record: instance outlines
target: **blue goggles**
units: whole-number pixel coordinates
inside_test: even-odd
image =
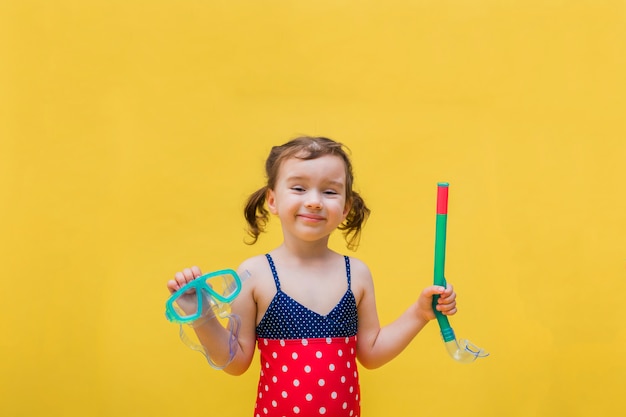
[[[166,318],[171,322],[181,324],[190,324],[207,314],[211,310],[215,312],[223,310],[223,305],[231,303],[241,291],[242,283],[241,279],[235,271],[231,269],[226,269],[208,273],[201,276],[188,283],[170,296],[166,302]]]
[[[179,324],[179,337],[190,348],[203,354],[211,366],[217,369],[222,369],[232,361],[238,349],[238,334],[241,323],[238,316],[230,313],[230,304],[241,292],[242,280],[233,269],[225,269],[202,275],[187,284],[171,295],[166,302],[166,318],[171,322]],[[199,340],[195,331],[195,327],[200,326],[207,320],[218,320],[223,327],[228,330],[229,334],[228,342],[229,356],[225,363],[216,363],[209,353]],[[246,271],[245,279],[249,277],[250,273]]]

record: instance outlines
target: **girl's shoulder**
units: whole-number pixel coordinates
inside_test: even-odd
[[[267,264],[267,259],[265,255],[266,254],[261,254],[248,258],[241,262],[240,266],[253,266],[263,264]]]
[[[351,287],[358,305],[365,295],[372,292],[374,287],[371,273],[369,268],[366,263],[359,259],[358,258],[350,257],[350,263]]]
[[[352,280],[354,287],[368,287],[372,285],[372,276],[369,268],[366,263],[359,259],[358,258],[350,257],[350,272]]]
[[[247,259],[242,262],[239,266],[237,270],[240,275],[244,274],[252,277],[260,275],[267,273],[269,267],[267,259],[264,254],[262,254]]]
[[[350,266],[352,273],[363,274],[370,274],[370,272],[369,268],[366,263],[358,258],[357,258],[350,256],[349,258],[350,262]]]
[[[276,291],[276,287],[268,261],[264,254],[262,254],[247,259],[242,262],[238,268],[238,273],[241,276],[245,275],[247,278],[243,285],[243,291],[251,296],[257,303],[261,300],[264,300],[263,303],[267,304]]]

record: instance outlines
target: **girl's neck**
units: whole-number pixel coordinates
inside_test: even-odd
[[[276,253],[289,257],[293,259],[298,259],[304,261],[321,260],[334,253],[333,251],[328,248],[328,239],[312,242],[292,241],[285,239],[282,245],[275,249]]]

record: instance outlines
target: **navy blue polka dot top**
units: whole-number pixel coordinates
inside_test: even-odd
[[[326,315],[322,315],[307,308],[282,291],[274,263],[270,255],[266,254],[277,289],[276,293],[262,319],[256,328],[257,338],[280,339],[347,337],[354,336],[357,332],[357,309],[355,297],[351,290],[351,281],[349,257],[344,255],[348,287],[346,293],[334,308]]]

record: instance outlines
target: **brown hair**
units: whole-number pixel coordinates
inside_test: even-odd
[[[265,205],[267,191],[275,187],[281,162],[293,157],[305,160],[315,159],[327,155],[339,156],[345,162],[346,176],[346,204],[351,204],[350,211],[338,229],[343,231],[349,249],[354,250],[358,247],[361,231],[370,213],[369,209],[362,198],[353,188],[353,178],[352,166],[347,149],[340,143],[327,138],[303,136],[294,139],[280,146],[273,146],[265,164],[267,184],[249,196],[244,211],[244,215],[247,222],[247,230],[253,241],[248,244],[255,244],[260,234],[265,231],[265,227],[269,219],[269,213]]]

